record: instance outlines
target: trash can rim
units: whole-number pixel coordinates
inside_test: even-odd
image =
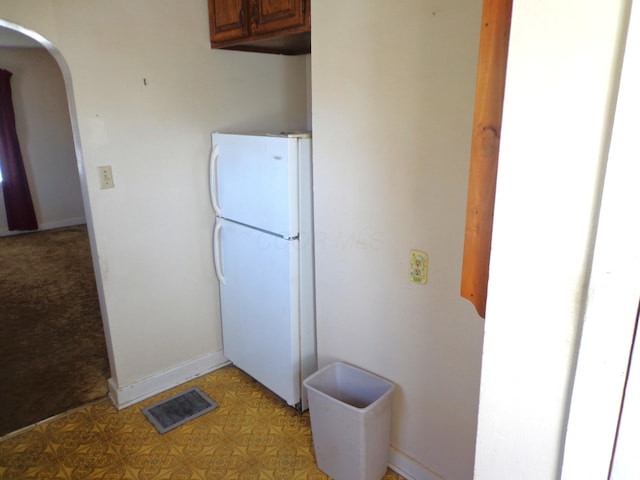
[[[392,394],[395,389],[395,384],[392,382],[378,375],[356,366],[342,361],[337,361],[329,364],[307,377],[303,382],[304,387],[325,398],[334,401],[340,401],[309,383],[331,368],[342,366],[349,368],[378,380],[383,383],[388,387],[378,398],[366,406],[360,407],[344,402],[340,402],[343,408],[347,408],[359,411],[364,411],[371,407],[371,405]]]

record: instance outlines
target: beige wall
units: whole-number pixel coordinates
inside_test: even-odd
[[[483,325],[470,304],[459,296],[470,138],[481,4],[480,0],[460,0],[439,4],[417,0],[397,2],[324,0],[314,3],[311,79],[305,78],[310,58],[291,58],[209,50],[207,38],[206,2],[166,0],[92,2],[65,0],[35,1],[0,0],[0,17],[41,33],[57,47],[69,66],[84,162],[83,183],[91,211],[117,388],[148,382],[155,375],[221,350],[220,327],[210,244],[213,219],[208,197],[206,173],[210,130],[302,129],[309,124],[307,90],[311,84],[313,110],[319,354],[322,365],[335,359],[346,360],[395,381],[399,388],[394,398],[392,462],[417,478],[467,479],[472,477]],[[429,281],[425,287],[409,282],[408,261],[410,248],[424,249],[430,256]],[[116,189],[98,190],[96,166],[112,165]]]
[[[312,18],[312,76],[318,332],[319,360],[322,366],[334,360],[347,361],[393,380],[398,386],[393,405],[392,463],[419,478],[471,479],[473,468],[483,324],[470,303],[459,296],[474,93],[481,6],[481,0],[438,2],[410,0],[399,2],[360,0],[325,0],[315,3]],[[429,253],[429,281],[424,287],[410,282],[408,261],[411,248]]]
[[[35,210],[40,229],[56,228],[85,222],[80,184],[64,83],[59,67],[51,55],[43,48],[0,48],[0,66],[13,73],[11,81],[16,125]],[[0,235],[8,233],[2,196],[0,194]]]
[[[92,2],[77,0],[1,0],[0,19],[37,32],[57,48],[62,62],[68,65],[69,82],[79,133],[77,140],[83,156],[81,176],[95,248],[112,363],[112,390],[129,400],[162,388],[223,361],[217,287],[213,270],[211,242],[213,218],[208,189],[208,163],[212,130],[267,131],[306,128],[306,58],[210,50],[206,0],[155,0]],[[115,189],[99,190],[97,166],[112,165]]]

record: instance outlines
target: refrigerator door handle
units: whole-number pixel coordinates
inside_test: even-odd
[[[218,160],[219,152],[218,144],[214,144],[212,148],[210,160],[210,190],[211,200],[212,206],[216,216],[221,216],[221,208],[219,204],[218,191],[217,184],[218,186],[217,169]]]
[[[220,219],[215,219],[217,220],[214,228],[213,240],[213,244],[214,264],[216,275],[221,285],[225,285],[226,281],[222,270],[221,245],[221,235],[222,223]]]

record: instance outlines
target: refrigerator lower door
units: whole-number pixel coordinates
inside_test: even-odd
[[[299,323],[299,240],[289,240],[225,220],[220,220],[219,244],[221,263],[220,268],[225,280],[220,286],[224,354],[234,364],[292,405],[299,403],[301,398]]]

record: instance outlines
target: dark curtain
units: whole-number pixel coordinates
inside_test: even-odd
[[[10,80],[13,73],[0,68],[0,169],[3,177],[2,188],[9,230],[36,230],[38,226],[24,166],[16,130]]]

